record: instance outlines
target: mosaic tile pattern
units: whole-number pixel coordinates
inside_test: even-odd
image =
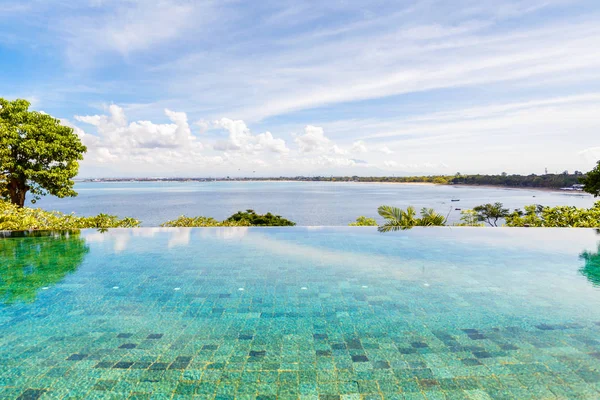
[[[252,229],[157,229],[84,231],[80,234],[0,239],[0,398],[21,399],[375,399],[598,399],[600,390],[600,291],[582,271],[582,251],[597,251],[600,238],[593,230],[419,229],[382,235],[369,228],[314,228]]]

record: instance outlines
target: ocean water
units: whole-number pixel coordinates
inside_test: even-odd
[[[498,201],[510,208],[521,208],[527,204],[560,205],[591,206],[594,201],[592,195],[552,191],[436,185],[305,182],[139,182],[105,183],[82,182],[76,184],[77,197],[62,199],[47,196],[36,204],[42,208],[84,215],[93,215],[104,213],[135,217],[141,220],[144,226],[157,226],[166,221],[182,215],[211,217],[223,219],[240,210],[253,209],[260,213],[273,212],[304,226],[342,226],[354,221],[359,216],[378,217],[377,208],[381,205],[390,205],[404,208],[411,205],[417,208],[430,207],[445,215],[449,213],[449,220],[454,223],[460,219],[460,212],[456,208],[468,209],[481,204]],[[459,198],[459,203],[450,201]]]
[[[92,229],[70,234],[43,234],[0,238],[0,398],[5,399],[328,399],[600,399],[600,235],[592,229],[420,228],[381,235],[373,228],[294,228],[117,229],[102,233]]]

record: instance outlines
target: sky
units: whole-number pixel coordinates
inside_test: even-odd
[[[109,177],[358,175],[362,176],[488,173],[535,173],[590,170],[600,158],[600,4],[597,0],[329,0],[272,0],[250,1],[224,0],[2,0],[0,10],[0,98],[26,98],[35,110],[47,112],[73,128],[89,149],[80,167],[80,177]]]

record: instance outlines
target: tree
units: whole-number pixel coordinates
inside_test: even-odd
[[[446,221],[446,217],[436,212],[431,208],[422,208],[420,213],[422,217],[418,221],[418,226],[441,226],[445,225]]]
[[[410,229],[415,226],[443,226],[446,222],[446,218],[442,215],[437,213],[432,209],[423,208],[420,213],[422,217],[417,219],[415,207],[409,206],[405,211],[396,207],[386,206],[379,206],[378,211],[379,215],[383,217],[386,221],[384,225],[378,227],[379,232],[385,232]]]
[[[504,218],[509,215],[509,209],[503,208],[503,204],[499,202],[494,203],[496,204],[487,204],[478,206],[473,209],[477,214],[479,221],[483,221],[487,223],[491,226],[497,227],[497,223],[499,219]]]
[[[349,226],[378,226],[377,222],[374,218],[370,218],[363,216],[359,216],[356,220],[355,222],[349,224]]]
[[[83,159],[83,155],[87,150],[72,128],[62,125],[59,120],[41,112],[29,111],[30,102],[20,99],[10,102],[0,97],[0,174],[1,194],[18,206],[23,208],[28,191],[34,195],[32,202],[47,194],[59,197],[76,196],[73,178],[77,175],[79,166],[78,161]]]
[[[593,195],[596,197],[600,196],[600,162],[599,160],[596,166],[592,171],[587,173],[585,177],[580,178],[580,182],[584,184],[584,191]]]
[[[460,223],[456,225],[460,226],[481,227],[485,225],[479,221],[478,213],[473,210],[462,210],[461,213]]]
[[[249,209],[244,212],[239,211],[228,218],[223,222],[236,222],[240,223],[247,222],[251,226],[292,226],[296,225],[295,223],[282,217],[278,215],[274,215],[269,212],[263,215],[256,213],[253,209]]]

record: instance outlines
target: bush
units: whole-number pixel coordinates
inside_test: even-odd
[[[465,226],[478,227],[482,227],[485,225],[484,224],[480,222],[479,215],[476,211],[472,210],[462,210],[461,213],[460,223],[456,224],[456,226]]]
[[[374,218],[370,218],[363,216],[359,216],[356,220],[355,222],[349,224],[349,226],[378,226],[377,222]]]
[[[62,230],[92,228],[128,228],[137,227],[141,224],[139,220],[132,218],[125,218],[121,219],[113,215],[101,214],[91,217],[87,217],[77,216],[73,214],[66,214],[56,211],[47,211],[37,208],[30,208],[26,207],[20,208],[6,201],[0,201],[0,230]]]
[[[200,216],[198,217],[190,217],[182,216],[176,219],[161,224],[162,227],[223,227],[258,226],[295,226],[294,222],[285,219],[280,216],[269,213],[262,215],[258,214],[253,210],[248,210],[245,212],[238,212],[223,221],[219,221],[213,218]]]
[[[161,227],[211,227],[244,226],[250,226],[250,224],[245,221],[237,222],[219,221],[213,218],[200,216],[198,217],[188,217],[184,215],[177,218],[177,219],[165,222],[166,223],[161,224]]]
[[[571,227],[594,228],[600,227],[600,201],[597,201],[591,209],[579,208],[572,206],[562,206],[552,207],[537,205],[530,205],[525,207],[525,211],[516,210],[506,217],[506,225],[510,227],[521,227],[525,226],[536,227]]]
[[[236,222],[243,223],[248,222],[250,226],[292,226],[297,225],[293,222],[285,219],[278,215],[274,215],[269,212],[263,215],[258,214],[253,210],[249,209],[244,212],[238,212],[228,218],[223,222]]]

